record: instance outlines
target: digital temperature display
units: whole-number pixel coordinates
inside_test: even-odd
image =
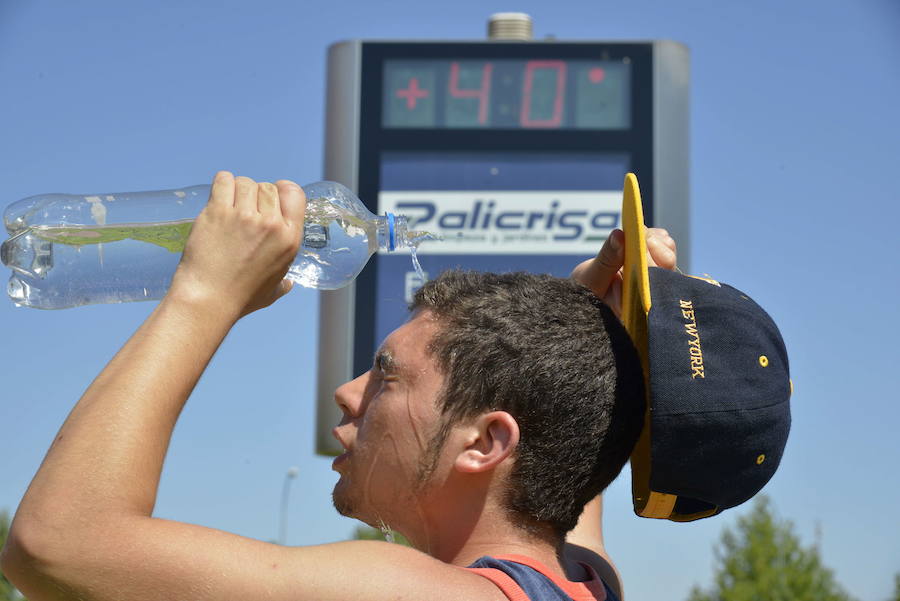
[[[382,125],[387,128],[520,129],[562,129],[619,130],[631,127],[631,66],[628,58],[617,60],[387,60],[384,64]]]

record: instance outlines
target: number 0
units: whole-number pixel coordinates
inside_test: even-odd
[[[543,61],[528,61],[526,64],[523,88],[523,98],[520,122],[523,127],[537,128],[542,127],[559,127],[562,121],[566,74],[566,62],[558,60],[547,60]],[[556,86],[552,118],[543,120],[535,120],[530,118],[534,76],[534,72],[539,69],[556,69]]]

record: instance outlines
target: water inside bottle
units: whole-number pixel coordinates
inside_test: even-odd
[[[31,230],[39,239],[71,246],[79,246],[117,242],[128,239],[153,244],[174,253],[182,253],[193,224],[193,220],[185,220],[147,224],[76,225],[64,226],[32,226]],[[364,220],[346,216],[340,217],[337,212],[322,205],[314,206],[317,210],[307,215],[307,222],[326,226],[332,221],[340,221],[341,229],[351,238],[369,235],[367,224]],[[410,249],[413,267],[421,280],[425,280],[423,270],[417,256],[417,248],[422,242],[443,240],[441,236],[427,231],[412,231],[407,234],[407,242]]]
[[[162,298],[167,290],[191,228],[191,220],[178,222],[143,224],[85,225],[54,226],[36,225],[19,231],[0,246],[0,260],[14,271],[6,291],[13,302],[39,308],[54,309],[97,303],[109,303]]]
[[[39,225],[30,227],[32,231],[39,239],[71,246],[78,246],[109,243],[130,240],[149,243],[163,248],[173,253],[182,253],[193,224],[193,219],[147,224],[76,225],[62,226],[49,226]]]

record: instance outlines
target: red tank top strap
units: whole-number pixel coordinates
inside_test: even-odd
[[[469,571],[476,573],[492,582],[499,588],[510,601],[531,601],[523,589],[507,574],[501,570],[494,568],[463,568]]]
[[[607,601],[606,589],[602,581],[596,572],[590,565],[581,563],[590,577],[587,581],[579,582],[566,580],[535,559],[525,556],[512,554],[492,555],[495,560],[510,561],[527,566],[544,575],[574,601]],[[477,573],[495,583],[507,597],[511,601],[531,601],[527,594],[513,578],[502,570],[495,568],[464,568],[470,571]]]

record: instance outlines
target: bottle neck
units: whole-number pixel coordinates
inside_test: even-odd
[[[384,215],[376,217],[377,231],[377,239],[379,248],[390,252],[400,248],[404,248],[408,246],[408,222],[406,216],[388,213]]]

